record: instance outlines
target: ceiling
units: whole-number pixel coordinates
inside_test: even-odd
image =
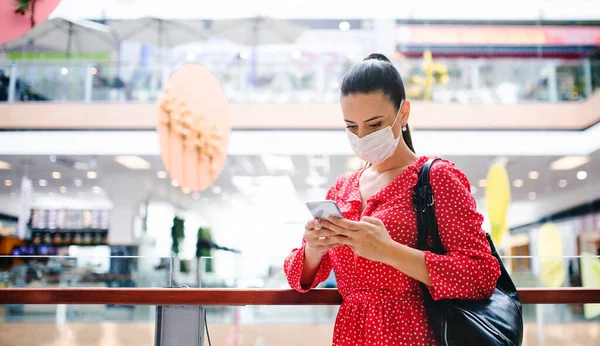
[[[0,170],[0,197],[17,199],[21,177],[25,175],[32,179],[36,197],[65,198],[89,202],[106,203],[110,198],[111,181],[128,177],[143,180],[145,188],[155,197],[162,197],[184,206],[193,208],[198,203],[210,203],[235,196],[239,199],[251,198],[264,194],[275,195],[281,198],[291,195],[298,199],[323,198],[327,188],[333,184],[337,176],[357,168],[361,163],[352,156],[311,156],[303,155],[281,156],[237,155],[229,156],[223,171],[214,186],[199,194],[185,193],[178,187],[173,187],[169,178],[161,179],[156,174],[164,169],[159,156],[142,156],[151,164],[151,169],[135,171],[129,169],[116,162],[114,156],[64,156],[54,157],[37,155],[33,156],[0,156],[0,160],[8,163],[12,166],[10,170]],[[549,164],[560,157],[542,156],[530,157],[524,156],[508,157],[507,171],[511,180],[523,179],[523,187],[512,187],[512,203],[536,204],[539,218],[546,216],[545,211],[554,212],[591,201],[600,197],[600,151],[592,154],[590,162],[572,171],[550,171]],[[489,156],[457,156],[448,158],[466,173],[474,189],[474,195],[479,203],[483,203],[484,189],[479,187],[480,180],[485,179],[489,166],[498,158]],[[539,172],[539,178],[535,180],[528,179],[528,173],[534,170]],[[579,170],[587,171],[587,179],[579,180],[576,175]],[[86,174],[90,169],[97,173],[97,179],[89,179]],[[61,179],[53,179],[52,172],[61,172]],[[46,180],[48,186],[42,187],[38,184],[40,179]],[[561,179],[567,180],[567,187],[558,186]],[[11,180],[12,186],[5,186],[5,180]],[[535,200],[530,200],[532,191],[536,193]],[[557,205],[556,199],[562,201],[563,205]],[[543,203],[553,203],[546,207]],[[79,169],[74,167],[76,162]]]

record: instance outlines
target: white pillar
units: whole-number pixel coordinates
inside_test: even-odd
[[[386,55],[392,61],[394,57],[396,52],[396,20],[392,18],[379,18],[373,20],[373,46],[374,52],[380,53]]]
[[[139,243],[139,236],[134,233],[134,222],[140,211],[140,205],[148,196],[149,192],[152,188],[151,179],[140,178],[139,175],[123,173],[124,174],[112,175],[110,184],[104,184],[106,190],[106,194],[113,204],[113,208],[110,214],[110,222],[108,238],[109,245],[135,245]]]

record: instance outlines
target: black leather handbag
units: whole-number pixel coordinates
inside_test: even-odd
[[[518,346],[522,345],[523,325],[521,303],[516,289],[499,256],[488,233],[487,237],[493,255],[500,263],[501,275],[497,282],[496,288],[491,298],[486,300],[471,300],[449,299],[434,301],[431,296],[426,286],[422,284],[424,303],[428,316],[429,323],[437,339],[439,346],[459,346],[467,345],[482,346],[495,345]],[[419,173],[418,182],[413,193],[413,205],[417,213],[418,238],[417,245],[419,249],[439,254],[445,254],[440,238],[437,221],[434,210],[434,195],[430,184],[429,173],[431,167],[437,159],[430,159],[422,168]]]

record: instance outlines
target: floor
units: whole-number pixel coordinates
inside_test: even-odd
[[[107,346],[154,345],[154,325],[150,323],[104,323],[67,323],[57,328],[57,325],[49,323],[0,323],[0,346]],[[233,328],[230,324],[212,324],[209,329],[213,345],[220,346],[224,345],[235,346],[265,346],[282,345],[286,346],[329,345],[332,332],[332,325],[318,324],[243,325],[240,330],[240,338],[236,344],[234,337]],[[544,327],[544,342],[538,340],[535,325],[526,324],[524,346],[597,346],[600,339],[600,322],[593,323],[579,323],[548,325]]]

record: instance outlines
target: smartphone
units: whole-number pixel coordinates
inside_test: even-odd
[[[312,215],[316,219],[325,219],[329,216],[339,217],[340,218],[345,218],[337,205],[334,201],[325,200],[323,201],[311,201],[306,203],[306,205]]]

